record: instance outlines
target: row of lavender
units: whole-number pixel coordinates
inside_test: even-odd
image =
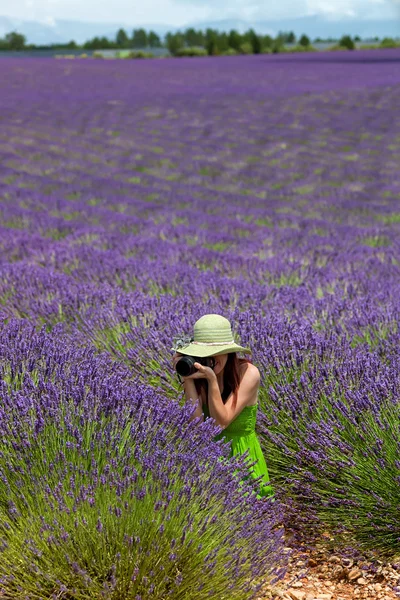
[[[2,579],[6,597],[123,598],[250,598],[261,579],[284,564],[274,520],[282,508],[286,522],[304,534],[330,526],[336,540],[389,556],[399,555],[399,330],[400,125],[396,118],[400,85],[398,51],[385,51],[378,63],[374,53],[360,53],[355,57],[242,57],[191,62],[152,64],[68,64],[10,59],[2,64],[0,208],[1,221],[0,312],[2,318],[1,377]],[[230,318],[242,340],[251,345],[264,381],[260,397],[259,431],[280,507],[261,506],[238,487],[224,448],[212,442],[212,426],[193,427],[176,401],[182,396],[171,366],[170,339],[179,332],[190,332],[194,321],[205,312],[218,312]]]

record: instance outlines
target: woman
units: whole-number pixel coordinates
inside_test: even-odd
[[[249,349],[236,344],[233,338],[230,322],[225,318],[216,314],[203,315],[195,324],[193,339],[179,348],[173,357],[174,368],[183,355],[199,358],[214,358],[214,368],[195,362],[194,367],[198,370],[190,375],[182,378],[186,400],[195,404],[196,408],[193,418],[211,417],[224,429],[216,438],[222,437],[231,442],[231,456],[240,455],[248,450],[250,462],[258,461],[250,468],[249,475],[255,479],[261,477],[258,497],[272,497],[273,493],[265,460],[255,431],[260,373],[256,366],[247,360],[238,358],[236,352],[251,353]]]

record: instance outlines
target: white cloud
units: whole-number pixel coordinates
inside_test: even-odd
[[[387,6],[391,3],[384,0],[307,0],[309,14],[320,14],[325,15],[328,17],[341,18],[352,17],[375,18],[377,8],[382,9],[386,4]]]
[[[185,10],[182,12],[182,4],[173,0],[147,0],[145,4],[140,0],[115,0],[111,2],[98,0],[12,0],[0,0],[0,15],[28,20],[44,21],[51,14],[54,19],[64,19],[91,22],[125,22],[132,25],[143,23],[164,23],[171,25],[182,23],[188,20],[199,20],[208,18],[213,9],[213,2],[208,3],[203,1],[200,6],[189,1],[185,2]]]
[[[48,25],[54,27],[56,26],[56,21],[53,16],[48,16],[44,18],[43,22]]]
[[[16,18],[50,22],[54,19],[63,19],[93,22],[125,23],[133,27],[142,24],[159,24],[180,27],[188,23],[208,20],[235,19],[251,20],[256,19],[265,21],[284,18],[292,18],[314,14],[324,15],[329,18],[336,19],[354,16],[364,18],[389,18],[395,16],[395,7],[400,7],[400,0],[281,0],[277,2],[261,0],[146,0],[111,0],[41,0],[0,0],[0,14]]]

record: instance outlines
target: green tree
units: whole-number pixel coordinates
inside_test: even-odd
[[[165,43],[170,53],[175,56],[180,49],[184,47],[184,39],[183,35],[179,32],[173,34],[168,32],[165,37]]]
[[[300,38],[299,43],[301,46],[306,47],[310,46],[310,42],[311,43],[309,38],[307,35],[303,34]]]
[[[226,52],[229,49],[228,36],[225,32],[218,33],[218,34],[216,38],[217,47],[219,52],[222,53]]]
[[[184,31],[183,35],[185,42],[186,46],[191,47],[197,46],[197,34],[194,28],[189,28]]]
[[[355,42],[359,42],[361,41],[361,37],[359,35],[355,35],[357,36],[354,36],[354,40]]]
[[[113,41],[108,39],[108,38],[104,36],[99,39],[99,43],[100,45],[98,49],[111,49],[116,47],[116,43]]]
[[[265,48],[272,48],[273,46],[274,41],[271,35],[266,34],[268,35],[263,36],[262,39],[262,47]]]
[[[193,28],[187,28],[183,35],[185,42],[188,47],[195,47],[199,46],[200,47],[204,46],[205,41],[203,32],[200,30],[197,31]]]
[[[218,33],[217,31],[210,28],[209,27],[206,31],[205,36],[205,45],[208,55],[218,55],[220,52],[218,46]]]
[[[144,48],[148,46],[148,37],[146,31],[142,28],[138,28],[140,29],[136,29],[133,31],[132,42],[132,47],[136,49],[140,48]]]
[[[284,42],[281,36],[279,34],[273,41],[272,48],[272,52],[274,53],[278,53],[282,51],[284,46]]]
[[[354,50],[355,48],[355,44],[353,40],[350,35],[343,35],[339,42],[339,45],[350,50]]]
[[[102,48],[101,41],[99,37],[94,37],[94,38],[85,42],[83,46],[84,49],[93,50],[103,49]]]
[[[203,47],[204,49],[205,47],[206,41],[205,32],[201,31],[203,30],[198,30],[197,34],[198,36],[198,45]]]
[[[253,29],[250,29],[245,35],[246,39],[251,44],[252,50],[254,54],[260,54],[262,49],[262,45],[260,37],[257,35]]]
[[[102,50],[115,48],[119,47],[115,41],[110,40],[104,36],[102,37],[95,37],[91,40],[89,40],[83,44],[83,49],[94,50]]]
[[[26,42],[26,37],[22,34],[17,33],[19,32],[11,32],[7,34],[6,33],[5,40],[6,46],[7,46],[9,50],[23,50],[25,46]]]
[[[155,32],[151,31],[150,31],[147,38],[148,44],[149,46],[153,48],[158,48],[162,46],[160,38]]]
[[[383,48],[396,48],[400,46],[400,42],[397,42],[395,39],[387,37],[380,42],[380,46]]]
[[[238,52],[243,41],[242,36],[235,30],[231,30],[228,35],[228,46],[234,50]]]
[[[295,43],[296,39],[294,32],[289,32],[281,31],[283,32],[278,32],[278,37],[282,40],[283,44],[289,43],[290,44]]]
[[[122,29],[119,29],[116,35],[116,43],[118,48],[128,48],[130,44],[129,42],[129,38],[125,30],[121,28]]]

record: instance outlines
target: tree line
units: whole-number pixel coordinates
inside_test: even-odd
[[[242,34],[233,29],[228,33],[209,28],[204,31],[191,28],[173,33],[168,32],[162,40],[158,34],[153,31],[148,32],[142,28],[134,29],[131,34],[121,27],[113,39],[97,36],[80,45],[73,41],[63,44],[57,43],[45,46],[32,44],[27,44],[26,38],[23,34],[16,32],[9,32],[0,42],[0,50],[8,50],[12,51],[42,49],[78,49],[91,50],[126,49],[167,48],[172,55],[177,55],[185,49],[192,48],[204,49],[208,55],[224,54],[231,52],[256,54],[266,51],[277,52],[287,44],[297,44],[301,47],[306,48],[311,46],[311,39],[305,34],[298,37],[292,32],[279,32],[277,36],[261,35],[250,29]],[[354,48],[355,42],[361,41],[359,36],[343,36],[339,44],[350,49]],[[313,42],[338,42],[338,40],[317,38]]]

